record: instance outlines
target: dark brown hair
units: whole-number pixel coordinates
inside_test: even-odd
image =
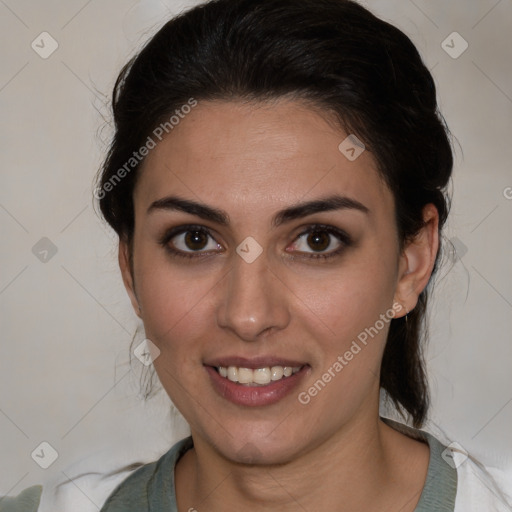
[[[115,134],[98,183],[97,195],[102,215],[122,239],[131,242],[134,228],[133,191],[141,162],[132,160],[134,152],[154,138],[155,130],[189,102],[220,99],[267,100],[286,96],[307,101],[335,115],[345,131],[356,135],[373,154],[381,175],[394,196],[397,226],[401,247],[423,227],[422,209],[426,204],[433,203],[439,212],[441,230],[448,214],[449,202],[446,191],[453,165],[449,132],[438,109],[434,81],[412,42],[402,31],[376,17],[356,2],[349,0],[214,0],[195,7],[166,23],[120,73],[113,94]],[[426,289],[420,296],[417,307],[404,318],[392,320],[382,363],[380,383],[399,411],[409,414],[415,427],[425,420],[429,402],[421,342],[428,294]]]

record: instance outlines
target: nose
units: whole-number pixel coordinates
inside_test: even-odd
[[[263,252],[255,261],[249,263],[235,254],[232,268],[225,278],[217,311],[217,322],[220,327],[231,331],[239,338],[245,341],[256,341],[273,331],[284,329],[290,322],[289,301],[287,294],[287,288],[274,269],[270,268]]]

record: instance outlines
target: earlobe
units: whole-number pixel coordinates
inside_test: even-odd
[[[416,236],[411,241],[407,242],[402,252],[399,271],[399,278],[395,294],[395,301],[401,305],[404,311],[397,314],[397,318],[405,316],[406,312],[410,312],[416,305],[420,294],[424,290],[428,283],[433,270],[439,246],[439,236],[438,231],[439,215],[436,207],[432,204],[427,204],[423,210],[423,215],[424,225]]]
[[[134,310],[137,315],[141,319],[141,309],[136,295],[132,271],[130,249],[128,243],[123,240],[119,241],[118,259],[123,281],[126,290],[128,294]]]

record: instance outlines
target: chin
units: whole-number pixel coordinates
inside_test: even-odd
[[[298,439],[290,433],[290,431],[277,434],[270,429],[260,434],[256,432],[248,433],[250,428],[242,429],[238,435],[234,433],[232,437],[228,434],[224,435],[222,439],[213,439],[213,444],[221,455],[232,462],[249,465],[267,465],[284,464],[292,460],[304,450],[303,444],[305,439]],[[272,428],[277,429],[275,423]]]

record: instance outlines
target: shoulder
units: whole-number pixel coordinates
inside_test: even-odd
[[[144,463],[130,464],[126,465],[124,457],[109,453],[111,459],[105,453],[74,463],[66,468],[57,476],[50,478],[41,485],[32,486],[24,490],[15,496],[0,496],[0,512],[98,512],[103,504],[118,485],[136,471],[135,467],[140,467]]]
[[[61,481],[54,480],[41,485],[36,485],[25,489],[16,496],[0,496],[0,512],[98,512],[102,506],[122,483],[129,480],[133,474],[142,474],[132,469],[122,470],[114,475],[95,472],[83,473],[71,470],[65,472],[69,477]],[[138,482],[139,486],[133,488],[134,495],[141,496],[142,479],[135,479],[134,484]],[[146,464],[140,469],[148,470],[153,464]],[[119,510],[132,510],[126,507]]]
[[[111,476],[107,474],[91,472],[92,473],[77,474],[73,472],[67,473],[70,477],[59,482],[52,482],[45,486],[42,493],[40,506],[37,512],[63,512],[67,511],[80,512],[97,512],[108,497],[121,481],[127,478],[132,471],[127,470]]]
[[[504,471],[484,466],[470,456],[457,467],[458,480],[455,512],[466,512],[486,510],[497,512],[512,512],[512,506],[511,497],[506,494],[512,490],[512,474],[506,475]]]
[[[94,473],[76,476],[60,483],[48,483],[44,485],[36,485],[25,489],[16,496],[0,496],[0,512],[63,512],[67,511],[80,512],[99,512],[102,503],[106,501],[114,488],[127,476],[127,472],[123,472],[116,477],[103,477]]]
[[[148,510],[148,483],[154,477],[159,461],[146,464],[121,480],[102,502],[101,512],[132,512],[130,511],[142,512]]]
[[[191,437],[187,437],[173,445],[171,449],[156,461],[139,468],[120,483],[107,499],[100,512],[143,512],[151,510],[166,510],[173,512],[177,511],[174,482],[174,471],[177,462],[182,455],[194,445]]]
[[[416,429],[387,418],[382,418],[385,423],[402,433],[416,439],[422,439],[427,442],[430,448],[430,459],[427,478],[417,509],[418,512],[425,510],[449,510],[455,512],[512,512],[511,498],[509,494],[512,490],[512,475],[496,468],[485,466],[469,454],[458,443],[447,440],[445,435],[437,428],[432,428],[435,433]]]
[[[25,489],[16,496],[0,496],[0,512],[37,512],[40,504],[41,496],[44,488],[40,485],[36,485]]]
[[[0,491],[0,512],[131,512],[143,512],[149,510],[149,503],[160,503],[165,495],[171,505],[175,500],[173,472],[176,462],[182,454],[192,446],[192,439],[188,437],[176,443],[156,461],[147,463],[121,464],[102,458],[102,464],[95,459],[75,464],[62,472],[64,478],[54,479],[42,485],[35,485],[24,490],[15,496],[3,496]],[[94,470],[100,466],[102,471]],[[172,512],[172,508],[166,507]]]

